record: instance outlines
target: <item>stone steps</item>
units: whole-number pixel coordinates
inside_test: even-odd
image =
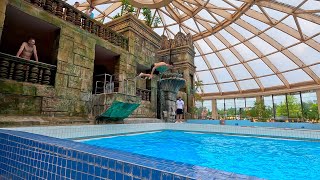
[[[87,118],[79,117],[51,117],[31,116],[0,116],[0,127],[11,127],[30,126],[43,126],[60,125],[64,125],[83,124],[92,124],[92,121]]]

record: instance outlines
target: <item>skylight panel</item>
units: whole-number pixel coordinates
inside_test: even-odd
[[[164,29],[162,28],[154,28],[153,30],[159,35],[161,35],[159,36],[163,35]]]
[[[193,19],[191,18],[190,18],[182,23],[188,28],[193,30],[194,31],[198,32],[198,29]]]
[[[270,75],[272,76],[268,76],[260,78],[259,79],[264,87],[268,88],[269,87],[279,86],[284,85],[282,81],[275,75]]]
[[[258,89],[260,88],[258,84],[257,84],[255,80],[251,79],[249,80],[247,80],[239,81],[240,88],[243,90]]]
[[[267,57],[276,68],[281,72],[293,69],[298,68],[298,67],[295,63],[282,53],[280,52],[274,54],[267,56]]]
[[[297,6],[304,0],[277,0],[277,2],[285,4],[296,7]]]
[[[260,59],[257,60],[252,61],[248,62],[247,62],[251,68],[257,76],[261,76],[273,74],[275,73]]]
[[[218,82],[224,82],[231,81],[233,80],[229,73],[226,69],[227,68],[221,68],[219,69],[215,69],[214,72],[217,78]]]
[[[208,12],[207,10],[203,9],[198,13],[197,13],[200,17],[204,19],[208,19],[209,20],[210,18],[210,21],[216,22]]]
[[[301,82],[312,81],[312,78],[303,71],[304,70],[299,69],[297,70],[296,70],[284,73],[283,74],[287,80],[290,84],[299,83]]]
[[[226,92],[239,91],[239,90],[234,82],[229,82],[231,83],[224,83],[220,84],[220,85],[222,92]]]
[[[318,64],[310,67],[313,72],[319,77],[320,77],[320,64]]]
[[[292,28],[296,30],[298,30],[297,26],[294,20],[293,16],[289,15],[291,16],[289,16],[282,21],[282,23],[283,23]]]
[[[201,40],[196,41],[204,54],[212,52],[212,50],[208,45],[203,39],[199,39]]]
[[[252,18],[246,15],[242,15],[241,18],[243,20],[255,27],[260,30],[264,30],[268,28],[270,26],[262,22]]]
[[[267,54],[277,51],[277,49],[272,46],[268,43],[259,37],[255,37],[249,40],[249,42],[250,42],[263,54]]]
[[[225,49],[225,50],[219,52],[222,56],[224,60],[225,60],[228,65],[237,64],[235,63],[240,63],[240,62],[237,58],[229,49]]]
[[[225,8],[235,8],[233,7],[221,0],[209,0],[209,3],[215,6]]]
[[[196,22],[200,31],[203,31],[208,30],[202,26],[199,22]]]
[[[280,20],[284,18],[286,15],[287,17],[287,14],[280,11],[279,11],[272,9],[264,7],[263,6],[263,10],[268,14],[268,16],[279,21]]]
[[[224,30],[220,30],[219,33],[232,45],[239,43],[240,41],[236,38],[226,31]]]
[[[242,64],[237,64],[239,65],[230,66],[231,71],[232,71],[235,76],[236,79],[239,80],[245,79],[252,78],[251,74],[248,71]]]
[[[244,59],[245,60],[253,59],[258,57],[255,53],[246,46],[244,44],[240,44],[235,46],[234,47]]]
[[[320,43],[320,35],[317,36],[312,39],[316,41],[319,43]]]
[[[302,32],[308,36],[312,36],[320,32],[320,25],[317,24],[306,20],[301,18],[297,18],[299,22]],[[320,5],[319,8],[320,10]]]
[[[223,21],[225,18],[213,12],[212,12],[215,18],[218,19],[219,22]]]
[[[226,48],[226,46],[218,39],[213,35],[212,35],[208,37],[209,39],[212,43],[218,50]]]
[[[200,71],[202,72],[197,72],[197,74],[199,78],[199,81],[200,79],[203,83],[204,84],[210,84],[215,83],[213,77],[210,72],[211,71]]]
[[[265,33],[272,38],[285,47],[286,47],[299,42],[298,40],[291,36],[275,28],[272,28],[265,32]]]
[[[171,30],[170,31],[174,34],[177,34],[175,33],[180,32],[180,30],[179,25],[174,25],[166,27]]]
[[[196,71],[203,70],[207,70],[208,68],[208,67],[205,62],[201,56],[198,56],[197,58],[196,56],[194,62],[196,67]]]
[[[304,43],[302,43],[288,49],[306,64],[306,65],[310,65],[311,64],[320,62],[320,53],[314,49]]]
[[[254,5],[250,8],[253,10],[258,12],[262,14],[263,13],[259,8],[257,5]]]
[[[230,25],[233,29],[239,33],[245,38],[249,38],[253,36],[254,36],[254,34],[242,27],[234,23]]]
[[[204,93],[218,93],[219,91],[219,90],[216,84],[211,84],[213,85],[204,85],[202,86]]]
[[[232,4],[237,6],[238,7],[242,6],[243,4],[243,2],[238,0],[228,0],[228,2],[232,3]]]
[[[173,24],[174,24],[177,22],[170,17],[164,13],[159,11],[158,10],[159,14],[160,12],[161,14],[164,19],[163,21],[164,21],[166,25]],[[162,10],[166,12],[167,11],[163,8],[161,8]]]
[[[200,54],[197,48],[197,47],[194,48],[195,52],[195,56],[199,56]]]
[[[206,57],[208,61],[209,62],[211,67],[214,68],[223,67],[223,65],[219,58],[217,57],[215,53],[211,53],[213,54],[207,54]]]
[[[307,2],[303,4],[300,8],[306,10],[319,10],[320,5],[320,1],[318,0],[308,0]]]

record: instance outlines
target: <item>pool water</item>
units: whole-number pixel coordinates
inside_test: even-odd
[[[179,131],[162,131],[158,132],[118,136],[83,141],[83,143],[114,149],[145,155],[176,161],[186,163],[203,166],[225,171],[271,179],[320,179],[320,142],[315,142],[292,140],[268,138],[237,136],[233,136],[220,134],[198,133]]]

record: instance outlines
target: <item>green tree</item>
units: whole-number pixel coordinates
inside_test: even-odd
[[[263,101],[261,100],[257,100],[254,105],[255,106],[245,112],[244,114],[251,117],[255,117],[259,119],[260,121],[264,121],[268,118],[271,118],[272,116],[272,109],[268,107],[265,106]]]
[[[303,102],[303,110],[302,114],[303,112],[303,117],[307,119],[319,119],[318,106],[318,104],[314,102],[310,101],[308,102]]]
[[[287,102],[283,102],[279,105],[276,108],[276,116],[282,116],[287,117],[288,115],[288,111],[289,109],[290,117],[293,118],[300,118],[301,116],[301,109],[300,102],[295,97],[291,95],[287,95]],[[288,108],[287,110],[287,106],[288,104]]]

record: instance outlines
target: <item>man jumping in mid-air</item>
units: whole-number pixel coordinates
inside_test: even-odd
[[[157,74],[157,75],[164,72],[168,70],[168,69],[173,67],[173,63],[171,62],[168,64],[164,62],[160,62],[152,64],[151,68],[151,72],[150,74],[142,73],[139,74],[138,77],[143,78],[147,78],[151,79],[153,78],[153,74]]]

